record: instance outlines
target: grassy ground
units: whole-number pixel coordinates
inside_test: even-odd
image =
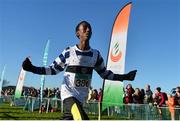
[[[10,106],[9,103],[0,103],[0,120],[59,120],[62,115],[62,114],[60,111],[51,113],[52,112],[46,113],[45,112],[40,114],[38,111],[30,112],[26,110],[23,110],[23,107]],[[134,108],[127,108],[127,110],[122,109],[121,114],[116,115],[116,114],[113,116],[107,116],[107,113],[105,112],[106,113],[102,112],[103,116],[101,116],[101,120],[135,120],[133,119],[140,120],[144,119],[156,120],[160,119],[157,108],[153,107],[151,107],[148,113],[148,115],[146,109],[142,110],[144,109],[140,110],[139,108],[135,110]],[[168,107],[167,109],[163,108],[162,111],[163,112],[162,119],[165,120],[169,120],[171,119]],[[89,115],[90,120],[98,120],[98,116],[96,115],[91,115],[93,114]],[[178,113],[176,116],[176,119],[178,119]],[[125,111],[124,113],[122,112]],[[129,113],[126,113],[127,112]]]
[[[0,107],[0,120],[36,120],[34,119],[39,120],[58,120],[60,118],[61,114],[62,113],[57,112],[51,113],[44,113],[40,114],[38,111],[32,112],[25,111],[24,112],[23,107],[14,107],[14,106],[12,107],[8,104],[1,104]]]
[[[0,120],[59,120],[62,114],[61,112],[45,113],[41,113],[41,115],[38,111],[30,112],[29,112],[25,110],[23,110],[23,107],[19,107],[11,106],[8,104],[0,104]],[[104,116],[100,119],[105,120],[114,120],[117,118],[113,117]],[[98,116],[89,115],[89,118],[92,120],[97,120],[98,118]]]

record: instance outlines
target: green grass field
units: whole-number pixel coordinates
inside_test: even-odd
[[[47,112],[41,113],[39,113],[39,111],[30,112],[26,110],[23,110],[23,107],[12,106],[11,107],[9,103],[4,103],[0,104],[0,120],[60,120],[60,118],[62,115],[63,114],[59,111],[51,113],[52,112],[46,113]],[[101,120],[125,120],[144,119],[144,117],[143,117],[139,114],[140,115],[136,115],[136,117],[132,118],[134,117],[129,118],[131,117],[121,115],[117,116],[109,116],[105,115],[101,116]],[[155,110],[149,114],[150,118],[155,120],[159,119],[158,115],[154,112]],[[166,120],[168,119],[169,120],[171,119],[170,116],[169,112],[168,112],[164,110],[163,113],[163,119]],[[91,115],[93,114],[89,115],[90,120],[98,120],[98,116],[96,115]],[[135,114],[137,112],[131,112],[131,114]],[[140,112],[138,113],[143,113],[144,112]],[[177,116],[176,119],[178,119]],[[138,112],[138,110],[136,111]]]
[[[38,111],[32,112],[30,112],[23,110],[23,107],[19,107],[11,106],[8,104],[1,104],[0,107],[0,120],[58,120],[60,118],[61,114],[62,113],[57,112],[49,113],[44,113],[40,114]]]
[[[59,120],[62,114],[61,112],[56,112],[50,113],[52,112],[46,113],[40,113],[37,111],[31,112],[24,110],[23,111],[23,107],[17,107],[8,105],[10,104],[4,103],[6,104],[0,104],[0,120]],[[114,120],[117,118],[113,117],[104,116],[103,115],[102,120]],[[90,115],[89,114],[89,118],[92,120],[98,120],[98,116]]]

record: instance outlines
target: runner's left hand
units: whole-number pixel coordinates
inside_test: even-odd
[[[135,78],[137,70],[132,70],[134,71],[130,71],[128,74],[127,72],[127,75],[129,81],[133,81]]]

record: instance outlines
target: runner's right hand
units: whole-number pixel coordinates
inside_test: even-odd
[[[29,58],[28,57],[23,61],[22,66],[24,70],[32,72],[32,66],[33,66]]]

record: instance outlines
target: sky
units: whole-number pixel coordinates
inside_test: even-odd
[[[16,85],[21,66],[23,61],[27,56],[31,56],[32,63],[37,66],[42,66],[43,53],[47,40],[50,40],[50,45],[48,59],[48,65],[50,65],[54,60],[66,47],[79,43],[78,39],[75,35],[75,27],[80,21],[85,20],[91,24],[92,28],[92,36],[90,42],[91,47],[99,50],[106,64],[110,38],[113,24],[116,16],[123,6],[132,1],[132,8],[129,23],[126,52],[125,73],[135,69],[138,70],[136,78],[133,82],[128,81],[124,82],[125,87],[130,82],[134,88],[145,88],[145,84],[150,84],[153,91],[156,87],[160,86],[162,90],[168,92],[173,88],[180,85],[180,7],[180,0],[111,0],[107,1],[103,0],[43,0],[0,0],[0,71],[1,73],[5,64],[6,66],[5,79],[10,81],[9,85]],[[54,76],[46,76],[45,87],[53,88],[54,87],[60,87],[63,79],[63,71],[59,74]],[[36,75],[28,72],[24,84],[26,86],[30,86],[38,88],[40,87],[40,75]],[[102,87],[103,81],[98,74],[94,70],[92,82],[92,87],[98,89]]]

